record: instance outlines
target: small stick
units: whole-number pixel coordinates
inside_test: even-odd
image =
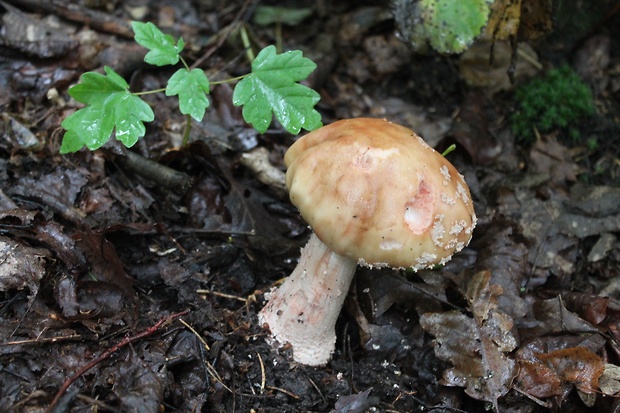
[[[195,291],[197,292],[195,293],[202,294],[209,294],[224,298],[232,299],[244,302],[247,302],[247,299],[245,298],[229,294],[203,289],[199,289]]]
[[[261,355],[257,352],[258,359],[260,364],[261,371],[261,375],[260,394],[263,395],[266,384],[265,368],[264,365]]]
[[[163,325],[172,320],[188,313],[188,311],[185,311],[170,315],[161,319],[155,324],[147,329],[131,337],[127,337],[112,347],[108,349],[95,359],[81,368],[74,374],[65,380],[65,381],[54,397],[52,401],[45,412],[48,413],[52,413],[59,400],[73,383],[81,376],[99,363],[105,360],[123,347],[140,339],[150,336],[159,330]]]
[[[179,321],[189,329],[198,339],[203,344],[207,351],[210,351],[210,348],[208,344],[193,327],[187,323],[182,319],[179,319]]]
[[[114,158],[114,160],[134,173],[146,178],[165,188],[170,189],[180,194],[185,194],[191,187],[193,183],[191,177],[184,173],[142,156],[132,151],[126,150],[123,154]],[[109,150],[107,153],[113,155]]]
[[[271,390],[278,391],[287,395],[295,399],[299,399],[300,396],[286,389],[278,387],[272,386],[266,386],[266,388]]]
[[[31,339],[20,340],[12,341],[4,343],[0,343],[0,346],[19,345],[33,344],[52,343],[56,343],[62,341],[81,339],[83,337],[79,334],[74,334],[66,336],[50,337]]]

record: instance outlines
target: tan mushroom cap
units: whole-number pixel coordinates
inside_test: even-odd
[[[420,269],[447,262],[453,254],[464,248],[470,241],[476,220],[468,186],[452,164],[409,129],[382,119],[359,118],[338,121],[314,131],[301,138],[291,146],[285,155],[287,168],[286,181],[291,200],[322,242],[337,253],[366,265]]]

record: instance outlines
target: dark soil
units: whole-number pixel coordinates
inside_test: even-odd
[[[618,2],[601,0],[594,8],[576,1],[553,8],[554,29],[520,44],[529,46],[526,59],[519,55],[514,85],[507,79],[513,50],[508,43],[497,42],[493,68],[488,68],[490,45],[472,47],[468,56],[417,55],[396,36],[394,18],[381,2],[268,2],[282,6],[310,7],[313,15],[295,26],[259,26],[252,23],[253,1],[201,1],[72,2],[11,0],[0,5],[3,15],[0,78],[3,136],[0,142],[0,412],[454,412],[619,411],[620,271],[620,18]],[[291,272],[310,231],[277,183],[263,180],[243,156],[264,148],[273,167],[282,174],[284,152],[295,139],[276,123],[263,135],[244,123],[239,109],[231,105],[231,85],[213,86],[210,109],[202,123],[193,122],[189,146],[180,147],[186,119],[178,112],[177,99],[158,94],[145,97],[156,113],[144,139],[129,150],[112,141],[99,150],[60,156],[61,121],[81,106],[66,93],[83,72],[109,66],[125,77],[134,91],[162,88],[172,71],[143,64],[144,50],[133,43],[127,21],[140,18],[186,40],[189,64],[198,61],[214,81],[247,73],[249,66],[237,29],[244,22],[256,50],[281,39],[285,49],[300,49],[319,66],[307,83],[321,94],[320,110],[325,124],[356,116],[384,117],[415,130],[440,152],[454,142],[458,149],[447,156],[469,183],[479,221],[471,244],[443,268],[418,272],[360,269],[337,325],[337,350],[326,367],[306,367],[293,362],[287,349],[273,349],[265,340],[268,334],[256,321],[266,293]],[[516,86],[565,62],[578,72],[593,91],[597,114],[576,123],[582,140],[571,140],[563,128],[541,133],[531,142],[518,141],[509,128]]]

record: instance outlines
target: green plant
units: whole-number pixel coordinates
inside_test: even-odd
[[[545,76],[533,80],[517,90],[515,95],[516,103],[516,110],[511,118],[511,127],[518,139],[524,142],[532,142],[535,138],[534,128],[541,132],[547,132],[557,129],[564,129],[573,143],[579,139],[579,132],[574,126],[576,121],[594,113],[593,97],[590,89],[569,66],[563,64],[560,68],[549,70]]]
[[[152,23],[132,22],[136,42],[149,50],[144,59],[147,63],[158,66],[174,65],[181,61],[183,67],[179,69],[169,78],[166,88],[136,93],[130,92],[128,83],[110,67],[104,67],[105,75],[89,72],[82,75],[79,83],[68,90],[73,99],[87,105],[64,119],[61,126],[66,130],[60,150],[62,154],[79,151],[84,146],[92,150],[99,148],[107,142],[113,133],[127,147],[134,145],[145,133],[145,122],[154,121],[154,113],[148,104],[140,98],[142,94],[164,92],[168,96],[178,96],[180,113],[196,120],[201,121],[209,104],[208,96],[211,85],[240,80],[233,92],[233,105],[243,106],[242,113],[245,120],[262,134],[268,129],[274,115],[287,131],[297,134],[302,128],[311,131],[321,126],[321,116],[313,107],[320,100],[317,92],[296,82],[306,79],[317,66],[310,59],[303,57],[301,51],[293,51],[277,54],[274,46],[265,47],[252,62],[252,72],[236,78],[211,83],[203,70],[198,68],[190,68],[180,54],[185,45],[182,38],[177,41],[171,36],[162,32]]]
[[[470,0],[466,1],[444,0],[397,0],[392,3],[393,13],[402,36],[417,52],[426,52],[429,44],[436,52],[447,54],[464,52],[482,32],[488,21],[493,0]]]

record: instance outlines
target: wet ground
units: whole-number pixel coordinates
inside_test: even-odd
[[[59,3],[15,0],[4,4],[0,76],[3,135],[0,145],[0,412],[415,412],[458,412],[617,411],[620,269],[620,183],[619,140],[620,57],[618,4],[608,1],[593,7],[576,3],[554,9],[554,27],[534,40],[520,42],[514,82],[506,75],[516,52],[508,42],[496,42],[493,65],[489,66],[490,43],[477,43],[463,55],[416,54],[398,38],[392,13],[379,2],[305,3],[310,16],[292,25],[258,25],[253,18],[257,2],[79,2],[70,7]],[[238,33],[242,22],[256,50],[281,41],[285,49],[301,50],[318,64],[307,84],[322,94],[318,108],[325,124],[356,116],[384,117],[413,129],[441,152],[454,142],[458,148],[447,156],[468,181],[479,221],[471,244],[444,267],[419,272],[359,269],[336,327],[337,341],[333,360],[324,367],[307,367],[292,362],[289,349],[272,349],[256,319],[267,292],[292,271],[310,232],[282,189],[283,154],[296,138],[274,123],[263,135],[249,127],[231,102],[231,85],[214,86],[206,119],[192,124],[190,145],[181,146],[185,122],[175,100],[160,94],[144,96],[156,114],[145,135],[130,151],[113,142],[98,150],[60,156],[61,121],[80,107],[66,92],[83,72],[109,66],[125,77],[135,91],[161,88],[172,71],[143,64],[144,50],[132,42],[128,20],[148,20],[186,42],[187,60],[205,69],[213,80],[237,76],[250,68]],[[581,138],[572,141],[563,127],[539,133],[529,143],[517,139],[510,127],[517,87],[565,63],[576,71],[593,92],[596,111],[573,126]]]

